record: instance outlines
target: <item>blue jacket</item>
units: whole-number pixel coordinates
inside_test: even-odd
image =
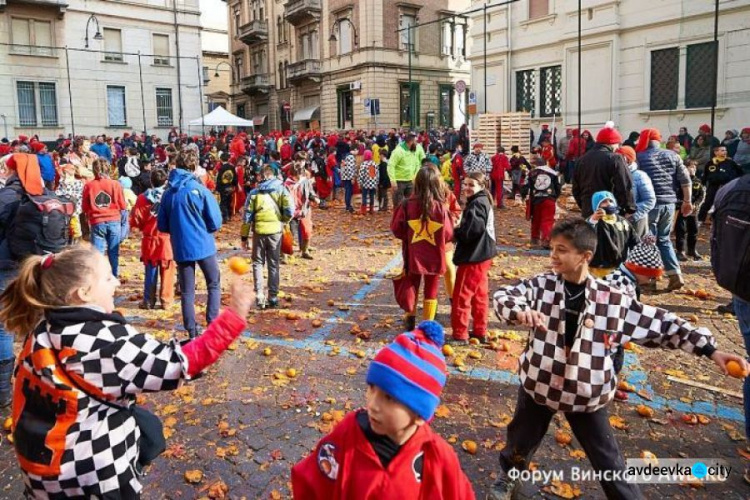
[[[648,175],[652,182],[656,198],[656,205],[673,204],[677,202],[676,190],[681,188],[681,186],[691,184],[690,178],[679,156],[675,152],[650,146],[644,151],[637,153],[637,162],[640,169]]]
[[[637,163],[633,163],[629,167],[633,182],[633,186],[632,190],[637,209],[632,216],[632,221],[636,222],[648,216],[649,212],[656,206],[656,197],[653,185],[648,175],[638,169]]]
[[[49,154],[37,154],[38,161],[42,178],[46,182],[50,182],[54,181],[56,176],[55,167],[52,159]]]
[[[158,227],[159,231],[170,234],[175,261],[180,262],[189,262],[198,261],[216,254],[215,240],[212,234],[220,229],[222,222],[221,212],[218,203],[209,190],[196,179],[191,172],[180,169],[175,169],[170,172],[168,180],[168,187],[162,198],[158,214]]]
[[[105,158],[110,164],[112,161],[112,155],[111,150],[108,145],[103,143],[99,144],[100,143],[94,143],[90,148],[90,150],[97,154],[100,157]]]

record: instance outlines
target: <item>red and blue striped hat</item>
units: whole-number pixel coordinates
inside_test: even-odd
[[[417,415],[427,421],[431,419],[440,401],[441,393],[446,381],[446,362],[441,350],[444,340],[444,332],[442,326],[434,321],[422,321],[414,331],[401,334],[389,345],[379,351],[370,366],[366,378],[368,384],[373,384],[407,407]]]

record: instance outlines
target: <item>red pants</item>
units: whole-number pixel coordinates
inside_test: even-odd
[[[434,300],[438,298],[439,285],[442,275],[428,275],[414,274],[410,273],[409,276],[417,296],[418,296],[421,280],[424,279],[424,285],[423,300]]]
[[[492,264],[492,259],[477,263],[457,265],[457,276],[452,300],[451,323],[454,339],[467,339],[470,315],[473,320],[473,335],[479,337],[485,337],[487,332],[489,295],[489,283],[488,274]]]
[[[554,218],[556,206],[555,200],[551,199],[547,199],[532,205],[531,239],[540,239],[543,241],[549,241],[550,237],[550,233],[554,223]]]
[[[501,207],[504,205],[503,179],[491,179],[492,194],[496,203],[497,207]]]

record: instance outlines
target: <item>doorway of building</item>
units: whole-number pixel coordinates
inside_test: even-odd
[[[338,128],[347,130],[354,129],[354,124],[353,119],[354,115],[353,98],[353,91],[347,89],[338,89]]]

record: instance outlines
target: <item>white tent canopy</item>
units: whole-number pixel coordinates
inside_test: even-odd
[[[207,127],[221,126],[244,127],[253,127],[253,121],[244,119],[232,114],[222,107],[219,106],[201,118],[189,121],[191,127],[196,126],[200,127],[205,125]]]

